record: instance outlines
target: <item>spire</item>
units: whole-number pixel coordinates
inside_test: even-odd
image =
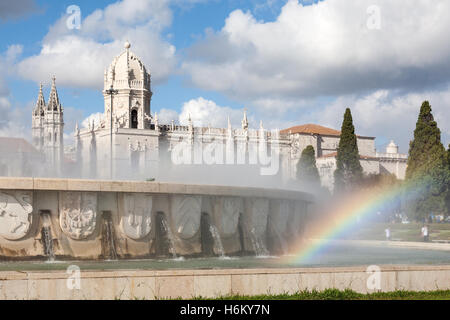
[[[61,106],[58,95],[56,87],[56,79],[54,75],[52,78],[52,85],[49,99],[48,106],[48,110],[59,111],[61,111]]]
[[[191,114],[189,112],[188,121],[188,125],[189,131],[193,131],[193,123],[191,118]]]
[[[157,112],[155,112],[154,120],[154,124],[155,128],[154,127],[155,131],[157,131],[158,133],[159,129],[159,124]]]
[[[227,129],[228,135],[228,139],[233,139],[233,132],[231,123],[230,118],[228,115],[228,131]]]
[[[246,130],[247,128],[248,130],[248,121],[247,116],[246,109],[244,109],[244,116],[242,122],[242,129]]]
[[[35,116],[40,115],[42,114],[44,109],[45,109],[45,101],[43,93],[43,86],[41,82],[40,84],[40,88],[38,98],[36,103],[35,112]]]
[[[80,134],[79,125],[77,120],[75,127],[75,135],[77,138]]]
[[[264,130],[263,125],[263,123],[261,119],[260,121],[260,130]]]

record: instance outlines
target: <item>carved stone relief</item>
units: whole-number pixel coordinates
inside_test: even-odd
[[[76,240],[83,239],[91,235],[94,231],[96,226],[97,204],[97,194],[88,192],[60,192],[60,225],[63,232],[71,238]]]
[[[31,227],[33,207],[32,208],[33,196],[32,192],[15,191],[17,192],[7,193],[0,192],[0,236],[9,240],[17,240],[25,237]]]
[[[151,195],[147,194],[124,194],[122,199],[122,212],[121,227],[123,232],[129,237],[136,240],[141,239],[148,235],[151,229],[151,217],[153,200]]]
[[[223,235],[231,235],[236,232],[239,220],[239,215],[243,210],[243,202],[241,198],[231,197],[223,197],[222,220],[222,231]]]
[[[296,159],[300,158],[301,152],[303,150],[300,150],[301,146],[300,145],[300,141],[297,139],[293,138],[291,141],[291,157],[292,159]]]
[[[171,206],[172,204],[172,216],[174,223],[176,233],[183,239],[188,239],[194,236],[197,232],[200,226],[201,206],[202,199],[201,196],[173,196]]]

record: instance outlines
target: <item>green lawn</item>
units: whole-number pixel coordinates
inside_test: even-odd
[[[214,300],[450,300],[450,290],[440,291],[419,292],[405,291],[382,292],[367,294],[361,294],[351,290],[346,290],[342,291],[335,289],[329,289],[322,291],[304,291],[293,294],[267,295],[245,296],[227,296],[218,298]],[[203,298],[198,296],[197,300],[206,300]]]
[[[357,230],[347,237],[348,239],[361,240],[385,240],[385,229],[390,226],[391,233],[391,237],[393,240],[412,241],[424,241],[421,232],[422,224],[418,223],[400,224],[402,223],[373,223]],[[435,240],[450,240],[450,223],[437,223],[435,224],[428,224],[430,233],[430,241]]]

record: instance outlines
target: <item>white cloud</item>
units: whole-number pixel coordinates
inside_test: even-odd
[[[14,68],[14,64],[16,60],[21,54],[23,50],[23,46],[18,44],[14,44],[9,46],[4,54],[0,56],[0,98],[5,97],[9,95],[9,89],[6,83],[6,78],[11,72]]]
[[[182,110],[179,116],[179,122],[183,125],[187,125],[189,116],[190,116],[193,122],[194,126],[201,126],[205,127],[209,126],[218,128],[226,128],[228,125],[228,117],[230,117],[230,122],[235,128],[241,125],[241,121],[243,117],[243,110],[238,110],[227,107],[218,106],[214,101],[205,99],[201,97],[188,101],[183,104]]]
[[[19,137],[29,139],[31,131],[31,116],[32,104],[31,102],[23,106],[18,106],[12,107],[12,106],[8,98],[4,97],[0,97],[0,114],[2,115],[0,119],[0,137]]]
[[[132,49],[150,69],[155,84],[165,81],[173,71],[176,62],[175,57],[175,47],[162,38],[161,31],[172,23],[172,16],[168,0],[123,0],[109,5],[102,10],[95,11],[83,19],[80,30],[67,28],[66,22],[69,16],[64,14],[51,28],[43,40],[42,48],[39,54],[26,58],[18,64],[18,72],[24,78],[33,80],[37,82],[49,79],[52,75],[56,75],[59,84],[65,86],[95,88],[102,88],[104,71],[108,66],[114,57],[124,50],[123,43],[128,39],[132,44]]]
[[[312,122],[338,129],[340,129],[344,113],[346,107],[350,107],[352,113],[354,125],[358,134],[378,137],[376,143],[385,142],[389,142],[390,139],[394,139],[399,146],[402,152],[407,153],[409,146],[409,141],[413,139],[413,134],[421,105],[423,101],[428,100],[432,107],[434,117],[442,133],[441,140],[446,147],[450,141],[450,124],[448,120],[450,117],[450,87],[440,90],[432,90],[421,93],[401,93],[391,90],[379,90],[364,96],[349,95],[340,97],[323,109],[306,115],[301,118],[301,123]]]
[[[178,119],[179,115],[177,111],[170,109],[162,109],[157,112],[158,118],[158,122],[161,124],[171,124],[171,123],[173,119],[175,123],[178,123]]]
[[[402,88],[419,89],[447,82],[450,76],[450,47],[448,43],[448,33],[450,21],[446,16],[450,9],[450,2],[446,0],[421,1],[361,0],[329,0],[306,6],[291,0],[282,9],[280,14],[274,22],[257,21],[251,13],[237,10],[230,13],[223,28],[215,33],[209,33],[190,49],[188,58],[183,64],[183,69],[190,77],[193,84],[203,89],[222,92],[234,98],[248,101],[265,98],[307,97],[361,93],[371,90]],[[369,29],[367,25],[370,15],[366,12],[370,5],[377,5],[381,11],[380,29]]]
[[[0,55],[0,132],[0,136],[9,137],[18,137],[29,138],[30,135],[31,119],[25,115],[31,114],[32,106],[31,102],[21,106],[13,106],[10,99],[10,91],[7,85],[7,78],[11,73],[14,64],[17,58],[22,52],[22,45],[10,45],[4,53]]]
[[[95,126],[98,126],[103,119],[104,118],[104,114],[99,112],[98,113],[94,113],[85,118],[81,123],[81,128],[87,128],[94,123]]]

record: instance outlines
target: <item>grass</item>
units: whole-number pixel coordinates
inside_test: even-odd
[[[396,240],[407,241],[423,241],[423,238],[421,234],[421,229],[424,224],[416,223],[403,224],[399,223],[372,223],[362,227],[350,235],[347,239],[360,240],[385,240],[385,230],[388,226],[391,231],[391,238]],[[430,233],[430,241],[435,240],[450,240],[450,223],[435,223],[433,224],[428,224]]]
[[[400,290],[391,292],[378,292],[367,294],[358,293],[349,289],[343,290],[331,289],[327,289],[323,291],[303,291],[293,294],[265,295],[244,296],[240,295],[235,295],[225,296],[214,299],[207,299],[200,297],[195,298],[195,300],[450,300],[450,290],[428,291],[422,291],[418,292],[412,291],[404,291]]]

